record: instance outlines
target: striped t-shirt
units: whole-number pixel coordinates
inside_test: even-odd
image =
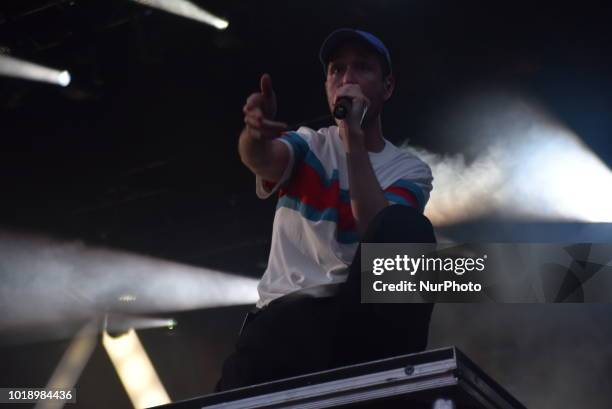
[[[289,163],[280,181],[274,185],[257,177],[257,196],[263,199],[278,191],[278,201],[274,220],[271,247],[267,268],[258,286],[259,296],[258,307],[263,307],[276,298],[304,288],[345,281],[349,265],[354,257],[359,241],[356,225],[351,209],[346,154],[336,126],[317,130],[301,127],[297,131],[285,133],[279,140],[289,146],[290,158]],[[429,166],[412,154],[401,150],[386,140],[382,152],[369,152],[370,161],[386,198],[391,202],[415,207],[423,211],[432,187],[432,176]]]

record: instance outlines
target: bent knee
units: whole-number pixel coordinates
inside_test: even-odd
[[[368,229],[362,241],[369,242],[420,242],[424,243],[431,242],[435,242],[435,237],[432,224],[428,218],[416,208],[404,205],[394,204],[386,207],[379,212],[374,218],[368,227]]]

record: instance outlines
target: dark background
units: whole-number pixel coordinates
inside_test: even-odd
[[[239,161],[236,146],[242,123],[241,108],[248,94],[257,90],[260,74],[270,72],[279,100],[278,118],[293,124],[326,114],[322,68],[318,60],[318,48],[327,34],[337,27],[361,28],[378,34],[391,49],[398,86],[383,118],[385,136],[396,144],[409,138],[413,145],[438,153],[463,153],[463,141],[436,138],[436,114],[464,92],[490,82],[529,91],[583,140],[607,165],[611,165],[612,97],[610,5],[596,2],[375,1],[195,1],[198,5],[230,21],[225,31],[123,0],[44,1],[40,0],[4,0],[0,8],[0,46],[5,54],[70,71],[74,82],[67,88],[0,77],[0,226],[9,231],[26,231],[118,249],[259,278],[266,263],[275,202],[255,199],[253,177]],[[182,399],[210,391],[223,357],[229,352],[245,306],[176,313],[183,332],[143,331],[143,341],[161,367],[160,374],[173,398]],[[6,385],[44,386],[68,340],[38,341],[4,347]],[[78,387],[88,407],[122,407],[128,404],[104,350],[98,348]],[[575,309],[567,313],[581,323],[588,317],[601,317],[584,328],[584,336],[596,332],[601,340],[585,348],[609,364],[583,365],[584,372],[594,370],[598,378],[577,393],[603,399],[605,374],[611,374],[610,356],[597,348],[611,340],[602,324],[610,310]],[[511,357],[534,347],[515,342],[495,356],[484,354],[479,362],[526,401],[542,404],[542,396],[510,376]],[[511,317],[540,317],[530,321],[536,327],[552,318],[565,321],[559,311],[502,308]],[[494,320],[483,320],[475,332],[500,345],[503,331],[524,331],[519,324],[497,328]],[[558,334],[574,333],[569,323],[545,333],[536,346],[565,345],[558,354],[567,354],[572,343],[559,340]],[[491,346],[448,332],[432,342],[464,344],[475,355]],[[475,317],[472,309],[457,316]],[[577,406],[565,397],[556,402]],[[555,353],[542,367],[559,358]]]

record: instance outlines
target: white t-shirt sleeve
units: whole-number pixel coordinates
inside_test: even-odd
[[[280,180],[275,183],[267,181],[256,175],[256,193],[259,198],[265,199],[273,195],[276,191],[290,180],[293,173],[293,169],[304,159],[310,150],[310,144],[316,132],[308,128],[302,127],[296,131],[288,132],[282,135],[278,140],[286,144],[289,150],[289,160],[286,168]]]
[[[405,155],[398,163],[398,171],[397,176],[393,182],[384,189],[385,198],[392,203],[411,206],[423,211],[429,199],[432,188],[433,177],[430,168],[427,164],[416,157],[411,155]]]
[[[280,180],[276,183],[270,182],[256,175],[256,192],[257,196],[261,199],[265,199],[269,197],[274,194],[277,190],[289,180],[294,166],[294,154],[292,145],[285,140],[281,138],[277,139],[284,143],[288,146],[289,154],[289,160],[287,165]]]

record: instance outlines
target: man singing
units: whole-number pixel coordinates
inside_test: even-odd
[[[320,56],[326,75],[325,88],[330,111],[334,113],[336,125],[316,130],[304,127],[288,132],[286,124],[275,121],[277,103],[270,76],[264,73],[260,81],[260,91],[249,96],[243,109],[245,125],[239,139],[239,152],[242,162],[255,174],[257,195],[263,199],[275,194],[278,198],[268,265],[258,287],[260,298],[255,309],[247,316],[234,353],[226,360],[217,390],[225,390],[376,359],[419,351],[426,347],[432,304],[361,304],[360,243],[435,242],[433,228],[423,212],[432,188],[430,168],[417,157],[396,147],[383,137],[381,119],[383,105],[392,96],[395,84],[389,51],[380,39],[364,30],[340,29],[330,34],[321,47]]]

